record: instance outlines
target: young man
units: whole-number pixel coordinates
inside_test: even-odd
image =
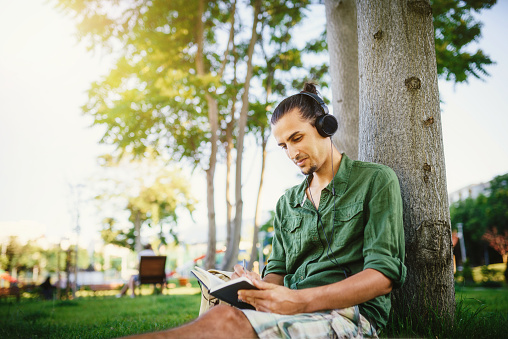
[[[239,299],[256,306],[256,311],[239,309],[222,305],[214,307],[190,324],[165,332],[154,333],[153,336],[170,337],[279,338],[284,337],[313,338],[376,336],[376,330],[385,325],[391,305],[389,294],[392,289],[401,286],[405,279],[403,226],[402,221],[402,205],[398,181],[393,171],[386,166],[350,160],[346,155],[340,154],[331,142],[331,136],[337,128],[336,119],[329,115],[313,84],[306,84],[303,91],[282,101],[274,111],[271,121],[274,136],[278,144],[307,177],[303,182],[287,191],[277,202],[272,252],[261,278],[255,273],[245,271],[237,264],[232,278],[248,275],[260,290],[239,290]]]

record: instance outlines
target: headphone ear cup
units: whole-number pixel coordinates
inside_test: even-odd
[[[330,137],[337,131],[338,127],[338,122],[335,116],[334,116],[330,114],[326,114],[317,118],[316,121],[315,126],[319,134],[325,138]]]

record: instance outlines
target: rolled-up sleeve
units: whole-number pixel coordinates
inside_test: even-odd
[[[364,231],[364,246],[363,250],[364,262],[364,269],[370,268],[379,271],[393,281],[393,287],[398,288],[404,283],[407,272],[406,266],[404,264],[405,250],[402,202],[399,183],[394,171],[387,167],[380,168],[371,183],[370,192],[371,196],[367,205],[368,211],[367,215],[368,219]]]

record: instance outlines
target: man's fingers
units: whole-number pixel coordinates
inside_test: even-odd
[[[257,280],[261,280],[260,276],[256,273],[251,271],[247,271],[246,274],[248,278],[252,281]]]
[[[253,284],[260,289],[264,290],[273,289],[279,287],[279,285],[274,284],[265,282],[261,280],[253,280]]]
[[[233,279],[245,275],[245,273],[246,273],[244,269],[241,265],[238,264],[234,266],[234,274],[232,276]],[[236,277],[235,276],[236,274]]]

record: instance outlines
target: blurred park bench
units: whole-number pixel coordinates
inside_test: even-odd
[[[10,296],[15,296],[17,301],[21,300],[20,299],[21,292],[19,287],[16,285],[12,285],[14,286],[6,287],[1,287],[0,290],[0,298],[7,298]]]
[[[88,289],[93,292],[94,292],[94,296],[97,292],[104,291],[116,290],[120,288],[121,288],[123,284],[121,283],[105,283],[103,284],[98,284],[82,285],[81,288]]]

